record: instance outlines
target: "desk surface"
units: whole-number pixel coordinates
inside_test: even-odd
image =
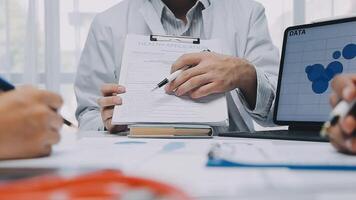
[[[163,181],[178,186],[197,199],[314,199],[318,200],[335,199],[356,199],[356,172],[304,171],[296,171],[285,169],[246,169],[236,168],[232,169],[216,168],[209,168],[205,166],[207,159],[207,153],[212,143],[221,142],[238,142],[259,141],[253,139],[223,138],[186,140],[142,139],[129,139],[125,137],[108,135],[102,132],[82,132],[76,133],[69,129],[63,129],[62,134],[62,140],[60,144],[54,147],[53,154],[49,157],[45,158],[11,161],[0,162],[0,168],[11,167],[34,167],[79,168],[112,168],[119,169],[130,175],[138,175]],[[294,144],[299,142],[283,141],[274,141],[284,145]]]

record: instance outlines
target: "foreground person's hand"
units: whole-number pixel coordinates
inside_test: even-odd
[[[45,156],[49,155],[51,152],[51,146],[59,142],[60,138],[59,133],[63,123],[62,117],[56,111],[61,107],[63,102],[61,97],[51,92],[36,89],[32,87],[26,86],[24,87],[20,87],[13,91],[0,93],[0,159],[10,159],[29,158]]]
[[[330,129],[329,133],[329,137],[333,146],[341,152],[346,153],[352,154],[356,154],[356,137],[353,133],[355,132],[356,124],[356,119],[351,115],[349,115],[341,119],[340,119],[338,124]],[[330,98],[331,103],[334,108],[340,100],[344,100],[348,102],[353,102],[356,98],[356,75],[342,75],[344,76],[339,76],[334,79],[332,83],[333,93]]]

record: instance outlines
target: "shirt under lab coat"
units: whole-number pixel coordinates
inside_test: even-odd
[[[211,5],[203,10],[203,28],[202,39],[221,39],[224,54],[247,59],[255,66],[257,73],[257,100],[255,109],[251,111],[238,88],[228,93],[228,98],[230,122],[234,123],[238,130],[253,130],[252,119],[263,125],[272,125],[273,104],[275,97],[279,60],[278,50],[272,43],[269,33],[263,5],[251,0],[211,0]],[[81,130],[105,130],[101,117],[100,108],[96,101],[102,96],[100,90],[101,86],[106,83],[118,83],[121,63],[125,40],[127,34],[137,34],[146,35],[155,34],[162,35],[166,34],[159,17],[149,0],[125,0],[117,5],[97,15],[92,24],[80,61],[75,82],[75,91],[78,103],[76,114]]]

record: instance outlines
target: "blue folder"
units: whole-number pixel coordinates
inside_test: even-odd
[[[323,162],[319,163],[311,163],[295,162],[279,161],[281,162],[275,161],[270,161],[266,160],[260,163],[259,160],[249,160],[249,161],[242,159],[234,157],[236,152],[239,152],[235,148],[234,144],[227,144],[229,143],[222,144],[216,143],[218,144],[214,144],[207,155],[208,159],[206,166],[209,167],[242,168],[287,168],[293,170],[322,170],[345,171],[356,171],[356,156],[355,158],[355,162],[345,164],[341,162],[340,163],[336,162],[324,163]],[[249,143],[248,146],[252,146]]]
[[[234,168],[232,167],[241,168],[287,168],[293,170],[323,170],[342,171],[356,171],[356,165],[306,165],[286,164],[255,164],[238,162],[234,162],[222,159],[219,159],[209,158],[207,164],[208,167],[219,167]]]

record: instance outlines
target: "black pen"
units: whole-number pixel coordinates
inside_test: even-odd
[[[2,78],[0,76],[0,90],[4,92],[10,91],[15,89],[15,86],[10,83]],[[73,124],[73,123],[66,119],[62,117],[64,124],[70,127],[78,128]]]
[[[189,65],[187,66],[182,69],[176,71],[171,74],[165,78],[154,87],[151,91],[153,91],[162,87],[176,79],[183,71],[192,67],[194,66]],[[203,52],[212,52],[208,49],[204,49],[206,50],[200,51]]]
[[[153,91],[164,86],[165,85],[176,79],[184,70],[180,69],[182,70],[178,70],[168,76],[156,85],[151,91]]]

